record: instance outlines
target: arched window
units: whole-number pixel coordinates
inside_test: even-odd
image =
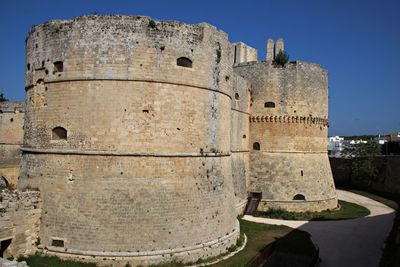
[[[306,200],[304,195],[300,194],[296,194],[293,198],[293,200],[300,200],[305,201]]]
[[[256,143],[253,143],[253,150],[259,151],[260,149],[260,144],[258,142],[254,142]]]
[[[57,61],[55,62],[54,63],[54,71],[57,72],[63,72],[63,62],[61,61]]]
[[[67,140],[67,130],[65,128],[61,127],[55,127],[52,131],[52,140]]]
[[[177,65],[180,66],[190,68],[192,68],[192,62],[189,58],[183,57],[181,57],[177,59]]]
[[[265,102],[264,107],[267,108],[275,108],[275,103],[273,102]]]

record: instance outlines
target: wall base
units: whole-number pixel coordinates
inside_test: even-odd
[[[124,266],[128,263],[134,266],[138,265],[145,266],[156,264],[168,263],[169,262],[194,263],[200,259],[208,259],[206,258],[217,256],[228,251],[228,248],[235,245],[240,233],[239,221],[237,224],[234,231],[225,236],[219,238],[202,244],[184,248],[170,249],[154,251],[132,252],[114,252],[92,251],[85,251],[74,249],[67,249],[56,247],[48,247],[42,248],[42,252],[48,255],[54,255],[60,258],[79,261],[89,262],[93,262],[97,264],[97,266],[105,266],[120,267]]]
[[[330,209],[334,209],[337,208],[338,202],[336,197],[329,199],[324,200],[308,201],[275,201],[264,199],[261,200],[257,210],[262,211],[266,211],[270,209],[281,209],[292,212],[304,212],[308,211],[313,212],[318,212]]]

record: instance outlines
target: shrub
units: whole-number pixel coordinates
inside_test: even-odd
[[[149,23],[149,27],[153,29],[157,28],[156,27],[156,24],[154,20],[150,20]]]
[[[273,65],[276,66],[285,67],[285,66],[289,60],[289,56],[285,51],[281,50],[280,50],[278,54],[275,57],[274,62],[273,60]]]
[[[0,102],[4,102],[9,100],[3,95],[5,94],[1,92],[0,95]]]

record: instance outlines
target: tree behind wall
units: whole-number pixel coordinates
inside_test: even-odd
[[[1,92],[0,95],[0,102],[4,102],[9,100],[5,97],[3,92]]]
[[[351,175],[352,179],[356,180],[368,186],[377,179],[379,172],[378,168],[374,165],[373,158],[376,156],[381,155],[381,148],[379,144],[374,142],[370,142],[366,143],[362,143],[350,145],[345,147],[343,151],[344,156],[353,158],[351,166]]]
[[[278,54],[275,57],[273,63],[274,66],[278,66],[283,67],[286,65],[289,60],[289,56],[285,51],[281,50],[280,50]]]

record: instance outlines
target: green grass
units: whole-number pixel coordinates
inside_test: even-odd
[[[282,237],[290,233],[293,229],[285,226],[275,225],[260,224],[243,220],[240,221],[241,232],[246,234],[247,238],[248,238],[246,246],[243,250],[232,257],[218,263],[212,265],[210,266],[217,267],[240,267],[244,266],[256,256],[263,248],[272,243],[277,239]]]
[[[356,189],[344,189],[347,191],[367,197],[379,202],[395,210],[396,210],[399,208],[397,203],[394,201],[368,192]]]
[[[320,212],[289,212],[279,209],[271,209],[265,212],[258,212],[256,216],[271,218],[275,219],[294,220],[339,220],[352,219],[357,218],[364,217],[370,214],[370,211],[366,208],[357,204],[339,200],[340,209],[336,210],[328,210]]]
[[[28,257],[22,257],[17,260],[20,261],[26,261],[29,267],[96,267],[96,264],[92,263],[86,263],[68,260],[62,260],[59,258],[55,256],[46,256],[39,253],[34,254],[36,255],[32,255]]]

